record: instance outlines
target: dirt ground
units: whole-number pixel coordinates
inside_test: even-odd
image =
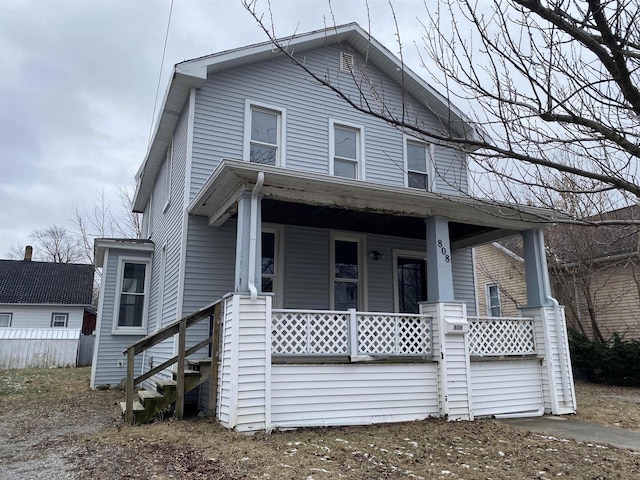
[[[308,429],[250,436],[227,431],[208,418],[198,418],[182,422],[166,420],[136,427],[122,425],[117,403],[124,396],[122,391],[91,391],[88,387],[90,369],[61,369],[57,370],[0,370],[0,479],[239,479],[296,479],[311,480],[334,479],[545,479],[557,478],[608,479],[640,478],[640,453],[525,432],[487,420],[471,422],[447,422],[435,419],[416,422],[378,426]],[[579,407],[578,419],[640,430],[640,389],[599,386],[580,383],[576,387]]]

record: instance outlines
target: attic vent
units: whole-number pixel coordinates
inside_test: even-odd
[[[341,52],[340,57],[340,71],[347,72],[353,72],[354,62],[354,56],[351,54],[343,52]]]

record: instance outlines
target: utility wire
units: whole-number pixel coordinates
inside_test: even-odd
[[[157,106],[157,102],[159,94],[160,85],[165,56],[168,38],[173,8],[174,0],[171,1],[169,16],[166,31],[161,63],[160,68],[158,79],[157,86],[154,103],[154,107],[151,122],[149,134],[148,143],[150,143],[151,139]]]

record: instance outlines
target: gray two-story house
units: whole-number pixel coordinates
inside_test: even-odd
[[[541,226],[552,219],[546,211],[472,199],[468,194],[467,152],[453,144],[428,141],[351,107],[333,91],[315,81],[286,54],[266,42],[176,64],[146,158],[138,173],[134,209],[143,213],[144,233],[141,239],[97,239],[95,260],[103,269],[92,385],[119,383],[127,374],[127,363],[147,391],[164,386],[177,374],[178,391],[185,390],[183,350],[215,336],[212,345],[192,356],[214,357],[210,388],[200,388],[199,401],[227,427],[245,431],[297,426],[355,424],[418,419],[436,415],[468,420],[481,415],[563,413],[576,410],[562,307],[550,296]],[[286,39],[286,51],[309,69],[338,87],[354,101],[406,116],[422,128],[456,138],[473,135],[476,130],[458,110],[355,23]],[[527,305],[518,318],[486,319],[477,316],[472,247],[521,232],[527,267]],[[194,324],[178,336],[178,321],[214,303],[215,321]]]

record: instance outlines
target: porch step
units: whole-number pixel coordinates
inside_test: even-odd
[[[142,404],[145,405],[149,402],[155,401],[159,400],[164,399],[164,395],[162,393],[155,391],[146,389],[138,391],[138,395]]]
[[[145,409],[141,402],[138,400],[134,400],[133,405],[134,416],[145,411]],[[121,401],[120,404],[121,409],[123,416],[126,412],[126,401]]]
[[[202,366],[211,365],[211,361],[212,361],[211,357],[207,357],[207,358],[196,359],[192,360],[187,360],[190,369],[198,371],[202,370]]]
[[[164,393],[167,391],[171,391],[171,390],[175,391],[177,384],[176,380],[170,379],[159,379],[155,381],[156,385],[156,388],[159,393]]]

